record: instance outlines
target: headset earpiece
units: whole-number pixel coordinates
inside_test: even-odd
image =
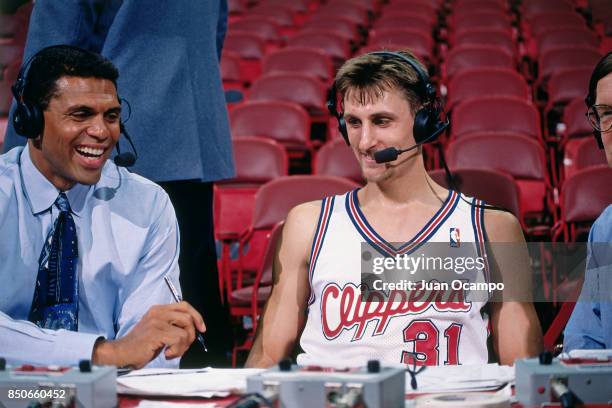
[[[13,126],[17,134],[31,139],[36,138],[41,134],[44,128],[44,118],[43,114],[38,106],[33,106],[26,102],[18,100],[15,110],[14,109],[12,120]]]

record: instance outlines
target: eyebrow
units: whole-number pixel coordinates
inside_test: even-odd
[[[80,104],[82,105],[76,105],[72,106],[67,109],[68,112],[72,112],[80,110],[91,112],[95,110],[90,106]],[[105,113],[120,113],[121,111],[121,107],[119,106],[115,106],[105,111]]]
[[[368,114],[368,118],[374,118],[385,117],[396,118],[399,116],[398,115],[392,112],[386,111],[378,111],[380,112],[375,112],[369,115]],[[345,113],[342,115],[346,118],[356,118],[358,119],[359,117],[349,112],[350,113]]]

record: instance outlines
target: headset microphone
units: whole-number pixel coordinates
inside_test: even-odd
[[[391,162],[396,160],[400,154],[410,151],[418,147],[422,144],[427,142],[432,139],[436,137],[447,128],[449,124],[448,119],[439,126],[437,130],[428,137],[420,142],[408,148],[404,149],[398,149],[394,147],[391,147],[375,152],[374,155],[375,162],[379,164],[384,163]]]
[[[125,167],[130,167],[134,165],[137,159],[137,153],[134,145],[122,122],[120,125],[120,130],[121,132],[129,143],[131,148],[134,153],[129,152],[121,153],[119,143],[118,141],[116,145],[117,155],[113,158],[114,163],[118,166]]]

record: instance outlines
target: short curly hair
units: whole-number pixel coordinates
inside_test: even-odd
[[[35,54],[29,64],[23,96],[24,101],[40,107],[43,111],[47,109],[51,98],[55,96],[57,91],[57,80],[64,76],[105,79],[110,80],[117,89],[118,70],[111,61],[96,53],[72,46],[64,45],[58,45],[45,48]]]

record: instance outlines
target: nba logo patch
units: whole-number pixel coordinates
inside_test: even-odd
[[[450,234],[449,241],[450,247],[460,247],[460,232],[459,228],[450,228]]]

